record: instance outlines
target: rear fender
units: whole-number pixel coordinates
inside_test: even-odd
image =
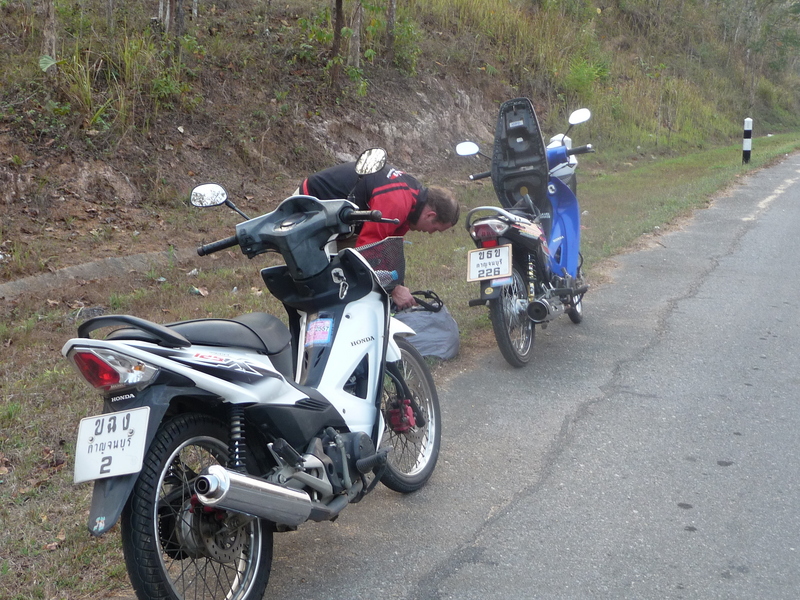
[[[127,475],[95,480],[93,493],[87,525],[91,534],[95,536],[103,535],[116,524],[138,477],[138,472]],[[160,425],[171,404],[172,399],[178,396],[196,395],[202,391],[195,388],[172,387],[157,385],[142,391],[134,398],[121,402],[112,403],[110,399],[105,400],[104,414],[146,406],[150,407],[147,435],[145,445],[145,457]]]
[[[508,277],[486,280],[479,282],[479,298],[483,301],[493,300],[501,297],[503,288],[513,283],[513,277]]]

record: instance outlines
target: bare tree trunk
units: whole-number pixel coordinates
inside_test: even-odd
[[[114,0],[107,0],[106,6],[107,14],[107,27],[109,32],[113,33],[115,26],[115,20],[114,16],[115,8],[115,4]]]
[[[171,23],[173,18],[173,11],[175,0],[166,0],[164,7],[165,7],[165,11],[162,22],[163,28],[164,33],[169,33],[171,27]]]
[[[179,67],[182,61],[182,49],[180,37],[184,35],[185,29],[183,0],[175,0],[175,19],[174,42],[174,47],[173,51],[174,55],[174,64]]]
[[[334,33],[331,57],[332,65],[330,70],[331,82],[332,87],[338,89],[341,69],[341,56],[340,58],[342,31],[344,25],[343,4],[343,0],[335,0],[334,13]]]
[[[386,54],[389,65],[393,64],[395,52],[395,32],[396,10],[397,3],[396,0],[389,0],[387,11],[387,52]]]
[[[175,0],[175,11],[174,15],[175,21],[175,33],[176,37],[180,37],[185,33],[185,29],[184,8],[182,0]]]
[[[45,0],[44,4],[45,14],[45,19],[43,31],[42,55],[49,56],[55,60],[56,58],[56,46],[57,42],[56,29],[56,25],[55,0]],[[53,67],[48,69],[46,73],[49,78],[54,78],[57,72],[57,65],[53,65]]]
[[[352,28],[353,32],[350,41],[348,57],[348,65],[352,66],[356,68],[360,68],[361,42],[360,36],[362,27],[363,9],[361,2],[359,2],[355,10]]]

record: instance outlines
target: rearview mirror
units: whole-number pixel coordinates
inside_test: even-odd
[[[358,158],[355,169],[357,174],[361,176],[377,173],[386,165],[387,152],[382,148],[375,148],[364,151]]]
[[[200,207],[210,207],[225,204],[228,198],[226,190],[218,184],[208,183],[195,187],[192,191],[190,201],[193,206]]]
[[[591,118],[591,113],[589,109],[585,108],[580,108],[582,109],[578,109],[571,114],[568,121],[571,126],[586,122]]]
[[[469,141],[465,141],[460,143],[456,147],[456,151],[458,155],[463,156],[469,156],[474,155],[479,153],[479,147],[476,143]]]

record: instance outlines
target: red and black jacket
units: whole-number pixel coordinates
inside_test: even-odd
[[[379,241],[391,236],[402,236],[409,230],[409,223],[416,223],[425,203],[427,191],[415,177],[388,165],[376,173],[359,178],[355,171],[355,163],[351,162],[335,166],[313,174],[303,181],[300,187],[300,193],[323,199],[349,199],[356,203],[361,209],[380,210],[384,218],[397,219],[401,222],[397,225],[384,223],[365,223],[359,233],[356,245],[360,246]]]

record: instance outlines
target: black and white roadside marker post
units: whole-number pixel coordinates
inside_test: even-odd
[[[745,118],[744,122],[743,141],[743,145],[742,164],[749,164],[750,160],[752,144],[752,132],[753,118]]]

